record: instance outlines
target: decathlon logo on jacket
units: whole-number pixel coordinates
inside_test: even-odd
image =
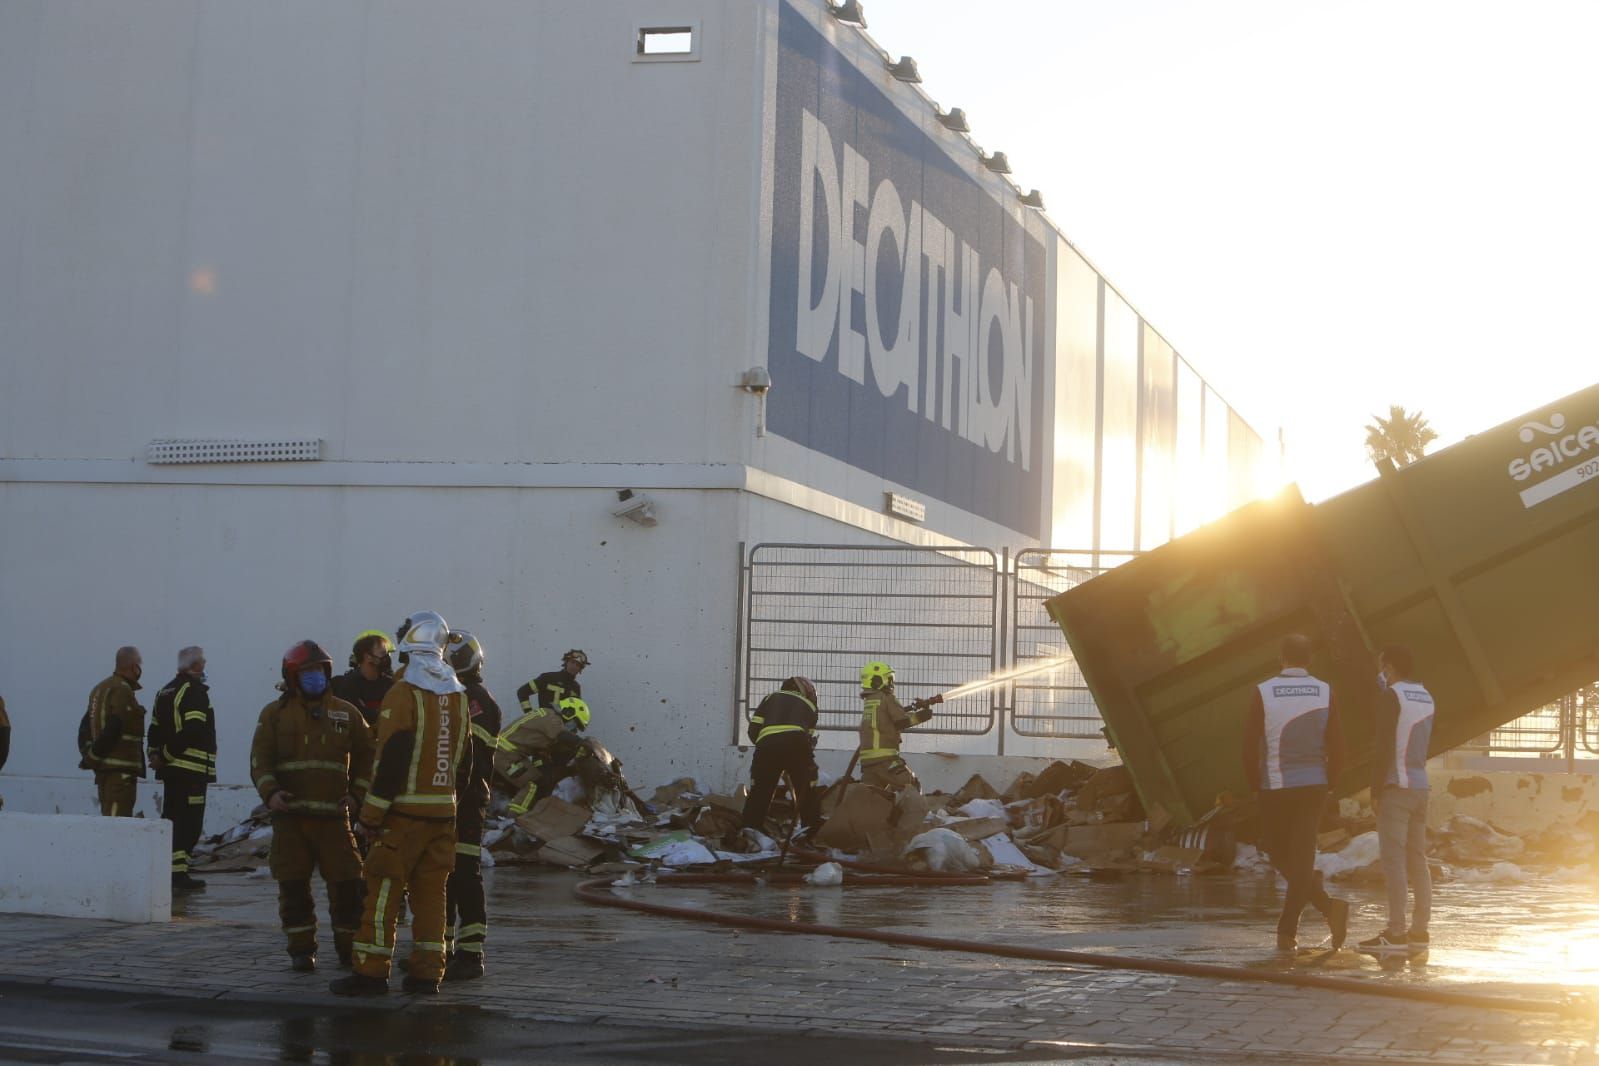
[[[780,17],[774,164],[768,420],[773,433],[1032,536],[1040,532],[1043,403],[1047,254],[1011,192],[1003,202],[972,174],[977,156],[964,141],[928,133],[846,60],[802,15],[785,2]]]

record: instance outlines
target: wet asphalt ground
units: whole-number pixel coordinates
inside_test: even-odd
[[[1231,1062],[1328,1060],[1299,1050],[1385,1052],[1426,1061],[1500,1061],[1520,1041],[1561,1040],[1525,1062],[1592,1062],[1592,1032],[1427,1008],[1424,1034],[1394,1021],[1421,1012],[1346,993],[1340,1015],[1317,1018],[1328,1000],[1283,989],[1157,979],[812,937],[738,932],[598,908],[573,901],[574,874],[535,867],[490,870],[490,976],[429,1001],[391,995],[369,1006],[336,1000],[324,992],[332,968],[308,977],[285,973],[270,880],[213,873],[211,890],[181,903],[173,925],[135,927],[6,916],[0,931],[15,930],[13,967],[0,967],[0,1061],[33,1063],[258,1062],[439,1064],[505,1062],[706,1063]],[[960,888],[639,887],[626,892],[661,902],[794,920],[1246,967],[1301,968],[1376,981],[1472,987],[1501,994],[1553,997],[1599,985],[1599,905],[1591,872],[1540,875],[1519,883],[1459,881],[1438,884],[1430,965],[1386,970],[1352,950],[1291,959],[1270,951],[1279,896],[1271,875],[1064,877]],[[1355,904],[1352,938],[1374,932],[1384,918],[1379,884],[1334,886]],[[1311,945],[1326,934],[1318,916],[1307,913],[1300,940]]]

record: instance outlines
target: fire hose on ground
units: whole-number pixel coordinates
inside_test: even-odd
[[[609,877],[582,881],[574,890],[576,897],[589,904],[736,928],[861,940],[908,947],[1161,975],[1256,983],[1343,992],[1441,1005],[1532,1013],[1587,1014],[1593,1008],[1584,1001],[1523,998],[1438,987],[1393,984],[1315,974],[1274,971],[1216,964],[1033,947],[769,918],[648,902],[615,894]],[[803,874],[781,870],[782,863],[791,856],[813,865],[832,861],[849,870],[843,885],[858,887],[962,887],[1025,879],[1027,874],[907,874],[901,870],[794,848],[786,840],[778,870],[761,873],[661,873],[654,884],[685,887],[722,884],[795,886],[805,883]],[[1059,669],[1060,660],[1026,666],[964,685],[915,703],[924,708],[1026,675]],[[859,749],[836,786],[848,787]]]
[[[1496,995],[1449,988],[1391,984],[1316,974],[1272,971],[1215,964],[1034,947],[761,917],[632,899],[613,892],[610,878],[597,878],[580,882],[573,891],[578,899],[589,904],[742,929],[854,939],[907,947],[1172,976],[1249,982],[1359,994],[1451,1006],[1534,1013],[1575,1014],[1591,1011],[1588,1003]],[[875,865],[797,851],[794,856],[810,862],[834,861],[849,870],[844,885],[858,887],[949,887],[987,885],[1001,878],[986,875],[910,874]],[[752,885],[763,883],[782,886],[803,884],[802,873],[779,871],[767,873],[661,873],[654,883],[665,886]]]

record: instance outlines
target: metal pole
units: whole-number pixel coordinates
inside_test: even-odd
[[[1010,555],[1008,545],[1002,549],[1001,565],[997,584],[998,602],[997,607],[999,634],[998,656],[994,669],[999,669],[1007,664],[1007,650],[1014,650],[1012,642],[1008,641],[1009,633],[1008,593],[1010,577]],[[998,728],[997,755],[1004,758],[1006,745],[1007,713],[1006,705],[1000,694],[1007,686],[1000,686],[991,704]]]
[[[735,747],[739,746],[742,733],[742,716],[740,707],[741,681],[745,672],[744,653],[744,603],[746,584],[746,541],[740,541],[738,545],[738,556],[737,589],[735,611],[735,624],[733,628],[734,654],[731,743]]]

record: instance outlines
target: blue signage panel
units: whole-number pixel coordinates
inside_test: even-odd
[[[784,2],[780,16],[772,244],[768,420],[771,432],[1035,538],[1041,535],[1044,401],[1046,248],[934,140],[949,140],[941,129],[925,132],[897,108],[875,82],[887,76],[861,74],[800,13]]]

